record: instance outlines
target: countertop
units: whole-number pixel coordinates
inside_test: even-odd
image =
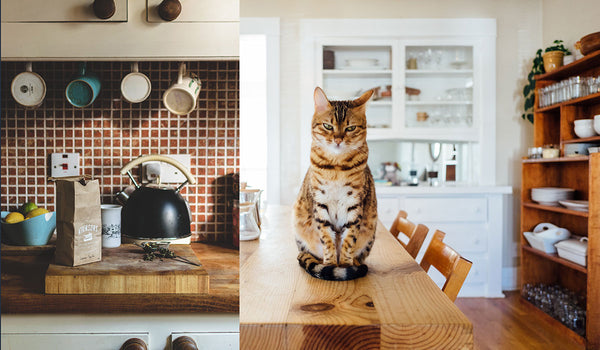
[[[10,255],[5,254],[6,247],[2,244],[1,273],[1,313],[146,313],[195,313],[206,312],[237,313],[239,309],[239,255],[237,250],[221,246],[202,243],[191,243],[192,248],[210,276],[210,287],[208,293],[196,294],[120,294],[102,295],[98,294],[76,295],[44,295],[44,275],[55,250],[51,246],[22,248],[10,247]]]
[[[513,188],[509,186],[479,186],[457,185],[446,185],[436,186],[420,185],[418,186],[376,186],[376,193],[381,195],[394,194],[401,194],[436,195],[440,194],[444,195],[449,194],[512,194]]]
[[[298,264],[291,219],[290,207],[269,206],[265,217],[262,235],[258,240],[240,242],[241,291],[240,296],[240,347],[246,349],[303,349],[307,348],[324,349],[377,349],[381,348],[412,349],[442,348],[447,349],[473,349],[473,330],[471,322],[449,299],[381,223],[377,226],[376,238],[371,255],[365,260],[370,269],[366,277],[351,281],[340,282],[319,280],[308,275]]]

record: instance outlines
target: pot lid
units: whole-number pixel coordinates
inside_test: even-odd
[[[18,103],[24,106],[31,107],[39,105],[43,100],[46,94],[46,85],[41,76],[36,73],[27,71],[19,74],[13,79],[11,86],[11,91],[13,96]]]

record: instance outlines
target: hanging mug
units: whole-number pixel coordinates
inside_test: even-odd
[[[138,62],[134,62],[131,66],[132,71],[124,77],[121,83],[121,91],[123,98],[127,101],[131,103],[138,103],[142,102],[148,98],[150,94],[151,90],[151,82],[149,78],[144,74],[139,72]]]
[[[101,84],[99,77],[91,73],[87,72],[86,63],[80,63],[78,70],[71,82],[67,86],[65,90],[66,98],[73,106],[81,108],[91,105],[95,100],[100,92]]]
[[[166,90],[163,96],[163,102],[165,106],[171,113],[179,115],[187,115],[195,109],[196,103],[201,87],[201,82],[195,75],[186,73],[186,67],[184,63],[181,63],[177,80],[170,88]]]
[[[11,87],[11,93],[16,102],[29,109],[33,109],[39,107],[42,103],[46,94],[46,85],[44,79],[38,74],[32,71],[32,63],[27,61],[25,71],[20,73],[12,80]]]

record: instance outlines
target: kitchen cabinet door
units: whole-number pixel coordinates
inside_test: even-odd
[[[239,22],[239,0],[180,0],[181,4],[181,13],[173,22]],[[163,0],[147,0],[147,21],[153,23],[164,23],[165,21],[158,15],[158,7]]]
[[[148,333],[93,333],[86,334],[72,333],[39,334],[23,333],[3,333],[1,340],[1,349],[6,350],[43,349],[50,350],[79,350],[83,349],[90,350],[118,350],[129,338],[138,338],[149,344],[149,337]]]
[[[128,0],[114,0],[116,8],[113,16],[105,20],[98,18],[94,13],[92,8],[93,0],[65,0],[55,1],[33,0],[3,0],[1,3],[1,21],[5,23],[68,22],[92,22],[96,21],[121,22],[126,22],[128,19]]]

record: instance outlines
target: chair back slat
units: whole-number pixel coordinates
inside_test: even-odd
[[[406,212],[401,210],[398,214],[391,227],[390,231],[398,240],[412,257],[416,258],[421,248],[429,230],[425,225],[419,224],[418,225],[408,220]],[[399,238],[399,234],[402,234],[408,238],[408,242],[405,243]]]

